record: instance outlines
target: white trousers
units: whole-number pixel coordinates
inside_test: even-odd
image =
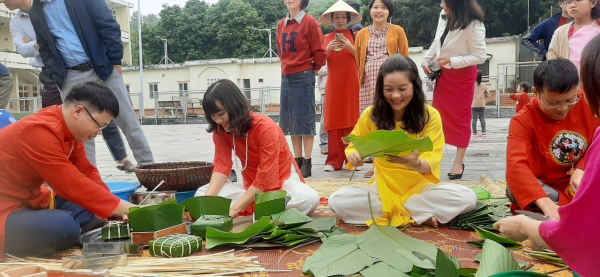
[[[446,183],[444,184],[432,184],[425,187],[421,194],[414,195],[407,200],[404,206],[412,218],[417,224],[421,224],[434,216],[437,221],[443,224],[447,223],[458,215],[469,212],[475,208],[477,201],[477,197],[475,193],[467,187],[456,184]],[[364,224],[371,219],[367,195],[370,193],[372,207],[374,217],[382,217],[382,202],[380,198],[377,183],[367,186],[350,186],[342,188],[332,194],[329,200],[330,207],[344,222],[352,224]]]
[[[287,195],[290,199],[286,205],[286,209],[296,208],[305,214],[308,215],[314,211],[320,202],[320,197],[317,191],[306,184],[301,182],[300,178],[296,172],[294,167],[292,170],[292,174],[288,180],[284,181],[282,189],[286,191]],[[225,198],[232,199],[231,207],[243,196],[246,191],[243,182],[229,183],[228,181],[217,195]],[[195,194],[195,196],[205,196],[209,186],[208,184],[199,188]]]

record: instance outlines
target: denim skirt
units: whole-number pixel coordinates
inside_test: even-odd
[[[280,125],[285,135],[298,136],[316,136],[316,130],[315,124],[316,120],[315,95],[315,78],[314,69],[309,70],[289,75],[282,75],[281,92]]]

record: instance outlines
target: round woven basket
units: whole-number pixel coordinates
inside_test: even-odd
[[[209,183],[214,166],[213,163],[201,161],[197,161],[193,162],[181,162],[157,163],[138,166],[135,170],[136,175],[140,183],[149,190],[153,189],[163,180],[166,182],[158,188],[157,191],[171,190],[182,191],[186,191],[195,190],[204,185]]]

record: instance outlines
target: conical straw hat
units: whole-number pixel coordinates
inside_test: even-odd
[[[354,25],[362,21],[362,16],[348,4],[342,0],[339,0],[328,9],[324,13],[319,19],[319,22],[325,25],[333,26],[332,22],[331,13],[338,12],[351,12],[351,17],[348,21],[348,26]]]

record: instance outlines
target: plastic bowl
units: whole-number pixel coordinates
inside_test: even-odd
[[[134,193],[137,189],[141,187],[141,185],[139,182],[131,181],[106,181],[105,183],[107,184],[111,192],[112,193],[116,196],[123,200],[128,201],[129,201],[128,194]]]
[[[192,190],[188,191],[181,191],[176,193],[176,198],[178,203],[180,204],[184,201],[190,198],[194,197],[197,190]]]

